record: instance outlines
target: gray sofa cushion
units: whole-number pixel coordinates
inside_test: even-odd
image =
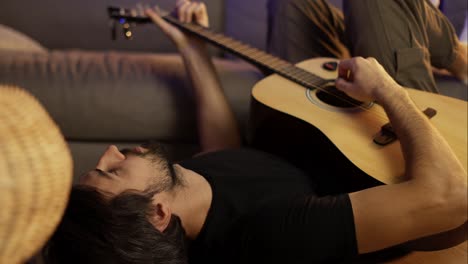
[[[47,108],[69,140],[79,140],[132,141],[154,138],[167,141],[196,142],[196,128],[194,111],[194,103],[191,96],[191,87],[187,80],[182,62],[179,56],[174,54],[159,55],[153,54],[114,52],[57,51],[46,53],[0,52],[0,81],[18,85],[32,92]],[[239,120],[244,124],[247,119],[249,109],[250,89],[257,80],[261,78],[261,74],[251,66],[245,63],[216,59],[215,64],[218,70],[228,98]]]
[[[36,41],[22,33],[18,31],[4,25],[0,24],[0,50],[16,51],[37,52],[46,52],[47,50],[40,44]]]

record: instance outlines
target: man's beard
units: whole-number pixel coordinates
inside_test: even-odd
[[[154,178],[150,180],[147,187],[144,192],[154,194],[170,190],[177,186],[183,185],[182,180],[179,174],[177,174],[172,163],[168,157],[167,153],[164,147],[159,143],[155,141],[148,141],[140,146],[148,150],[143,153],[138,152],[132,149],[122,149],[121,153],[125,155],[134,155],[145,159],[151,162],[151,164],[155,169],[162,173],[162,175],[158,177],[155,176]]]

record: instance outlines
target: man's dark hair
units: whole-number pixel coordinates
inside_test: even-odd
[[[103,194],[93,188],[82,186],[75,186],[72,190],[69,202],[63,218],[56,231],[44,249],[44,256],[47,263],[126,263],[138,264],[149,263],[174,264],[187,263],[185,233],[178,216],[173,215],[169,225],[163,233],[158,230],[149,222],[149,216],[155,212],[151,201],[153,193],[145,193],[125,192],[110,199],[106,198]]]

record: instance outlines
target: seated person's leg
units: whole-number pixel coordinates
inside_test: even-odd
[[[356,0],[352,1],[345,1],[346,25],[346,35],[349,41],[352,56],[374,57],[384,66],[388,73],[404,86],[430,91],[437,92],[431,66],[442,68],[448,68],[455,60],[458,48],[458,41],[452,26],[441,12],[428,1],[422,0]]]
[[[294,63],[307,59],[315,57],[324,57],[349,58],[349,53],[346,47],[343,43],[344,35],[344,24],[342,12],[336,8],[330,5],[324,0],[270,0],[268,4],[268,50],[274,55]]]

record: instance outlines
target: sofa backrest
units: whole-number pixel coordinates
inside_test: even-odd
[[[43,0],[39,1],[27,0],[9,0],[0,2],[0,24],[4,24],[21,32],[36,40],[48,49],[60,49],[115,50],[149,51],[162,52],[176,51],[171,42],[154,26],[140,26],[134,30],[136,37],[131,41],[127,41],[119,34],[119,41],[112,41],[109,20],[107,16],[107,8],[109,4],[126,7],[133,7],[138,1],[128,0],[96,1],[92,0]],[[224,0],[204,0],[207,4],[212,28],[217,31],[222,31],[224,27]],[[148,0],[140,3],[151,5],[157,5],[166,10],[171,10],[175,4],[175,0]]]
[[[132,0],[119,0],[105,1],[83,0],[78,1],[64,0],[44,0],[40,1],[24,0],[7,1],[0,2],[0,24],[4,24],[28,35],[49,49],[68,49],[72,48],[92,50],[122,50],[162,52],[175,52],[174,46],[155,26],[141,26],[134,30],[136,37],[131,41],[124,41],[121,36],[120,41],[111,41],[109,22],[107,18],[106,8],[109,4],[128,7],[134,6],[136,2]],[[267,30],[266,7],[268,0],[201,0],[207,4],[213,30],[220,32],[224,32],[228,35],[261,49],[265,48]],[[461,33],[467,12],[465,0],[444,1],[444,11],[454,25],[457,33]],[[148,0],[140,3],[151,5],[157,4],[168,11],[173,7],[176,0]],[[335,6],[342,8],[342,0],[328,0]]]

